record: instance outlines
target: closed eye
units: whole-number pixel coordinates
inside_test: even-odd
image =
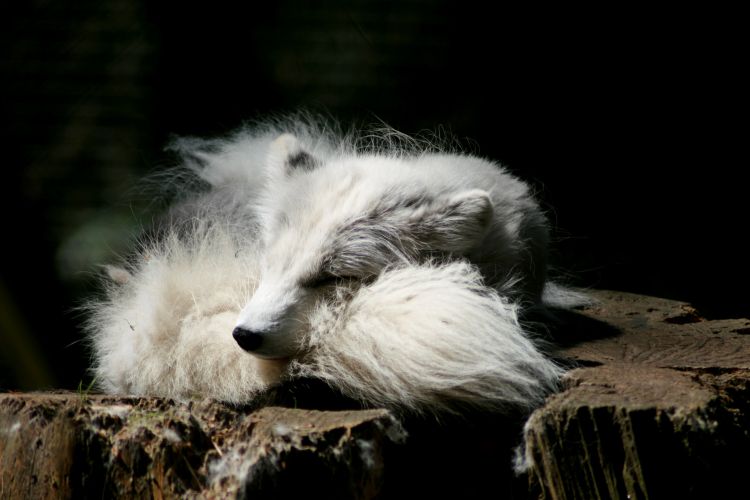
[[[300,286],[307,288],[317,288],[334,285],[341,281],[352,280],[356,278],[350,277],[337,276],[329,273],[321,273],[316,275],[302,281]]]

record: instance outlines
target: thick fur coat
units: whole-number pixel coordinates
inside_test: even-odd
[[[246,403],[277,381],[313,376],[365,404],[420,411],[440,410],[456,403],[488,408],[533,407],[556,385],[561,369],[543,354],[518,319],[523,308],[539,304],[546,281],[547,223],[527,185],[498,165],[475,156],[445,151],[389,131],[372,134],[342,134],[309,120],[293,118],[246,128],[229,137],[215,140],[181,139],[172,144],[183,165],[173,176],[183,192],[151,237],[141,240],[135,256],[126,264],[109,268],[105,297],[90,304],[89,332],[93,344],[97,382],[108,392],[188,398],[206,396],[229,402]]]

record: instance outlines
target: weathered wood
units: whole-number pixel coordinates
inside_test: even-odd
[[[560,347],[557,354],[572,365],[561,391],[528,418],[525,434],[527,476],[513,477],[510,462],[524,422],[519,416],[468,413],[458,416],[396,418],[387,410],[319,411],[301,408],[344,408],[350,405],[325,392],[325,385],[313,381],[271,391],[263,401],[295,407],[236,408],[209,401],[177,402],[155,398],[134,398],[70,393],[0,394],[0,498],[98,498],[115,496],[166,498],[300,498],[415,498],[419,497],[504,498],[745,498],[745,475],[750,468],[750,334],[750,320],[705,320],[688,304],[615,292],[591,292],[600,302],[579,311],[564,313],[550,333]]]
[[[750,320],[705,321],[691,306],[679,302],[614,292],[593,292],[599,303],[571,317],[561,328],[570,337],[560,354],[583,365],[567,374],[563,391],[553,396],[529,418],[526,428],[526,449],[533,489],[543,498],[561,499],[634,498],[746,498],[746,474],[750,469],[750,359]]]
[[[0,450],[1,497],[6,498],[105,498],[115,496],[169,498],[198,496],[213,498],[319,492],[333,498],[372,498],[382,483],[384,449],[403,440],[404,435],[399,423],[385,410],[323,412],[280,408],[265,408],[251,414],[208,401],[185,404],[153,398],[124,398],[62,394],[0,394],[0,428],[3,434]]]

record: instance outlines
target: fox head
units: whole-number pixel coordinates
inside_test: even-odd
[[[292,135],[283,134],[270,145],[266,168],[267,182],[264,198],[259,201],[263,255],[259,282],[255,292],[241,311],[233,335],[242,348],[256,356],[271,359],[292,357],[300,350],[300,342],[308,328],[306,317],[315,306],[333,295],[337,287],[355,288],[374,279],[389,266],[437,255],[462,255],[481,243],[493,218],[493,208],[489,193],[479,189],[457,189],[434,182],[428,169],[415,167],[407,160],[379,155],[339,155],[324,160],[313,155]]]

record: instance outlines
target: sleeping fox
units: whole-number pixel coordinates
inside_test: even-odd
[[[533,407],[555,386],[562,370],[542,353],[518,320],[524,308],[540,305],[546,284],[548,223],[527,185],[494,162],[416,141],[392,131],[341,134],[335,126],[297,116],[251,126],[223,139],[180,139],[171,146],[180,156],[183,169],[175,176],[184,191],[159,226],[159,237],[140,241],[128,265],[108,267],[110,279],[104,297],[91,303],[88,327],[94,348],[97,380],[109,392],[176,397],[210,397],[234,403],[246,402],[277,381],[313,376],[365,404],[419,411],[437,411],[458,402],[486,408]]]

